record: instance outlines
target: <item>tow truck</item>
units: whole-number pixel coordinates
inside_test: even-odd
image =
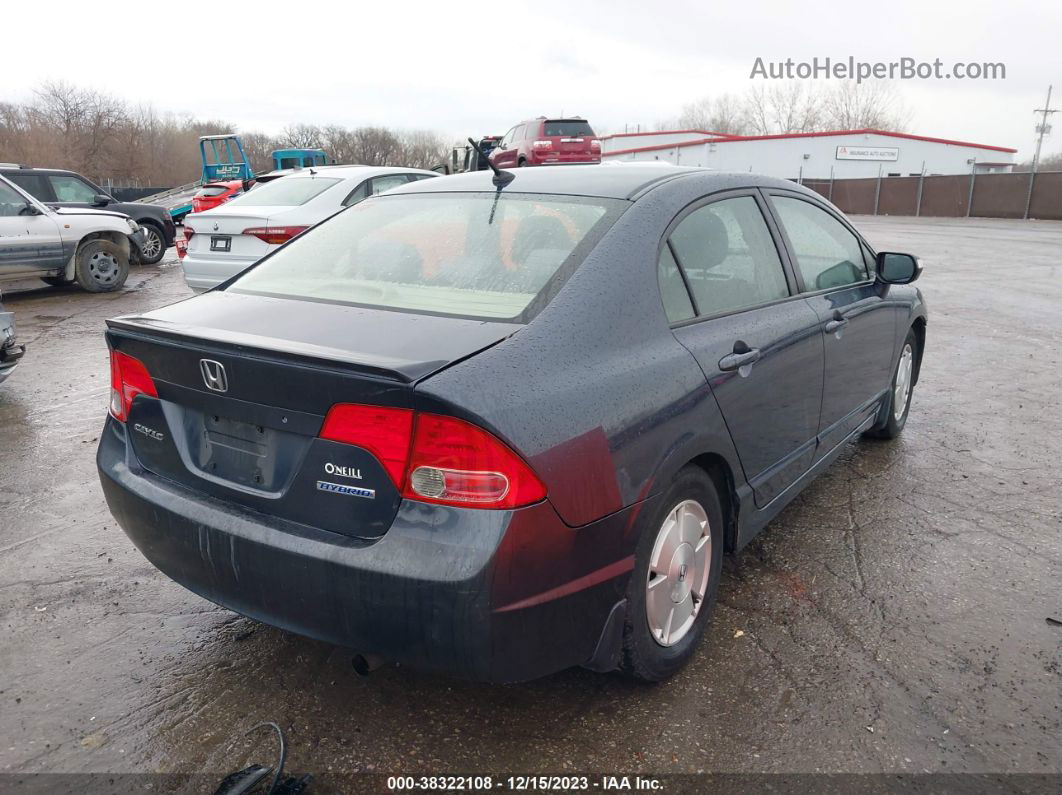
[[[292,148],[275,150],[271,153],[273,171],[255,176],[238,134],[229,134],[201,136],[199,142],[202,170],[199,180],[141,199],[141,203],[160,204],[165,206],[176,223],[181,223],[187,214],[211,208],[251,188],[254,184],[278,178],[300,168],[327,165],[329,158],[324,149]]]
[[[186,215],[194,211],[193,199],[202,187],[209,183],[220,183],[241,180],[245,191],[254,182],[254,175],[238,134],[230,134],[202,136],[198,139],[202,163],[202,172],[199,180],[141,199],[143,203],[158,204],[167,208],[175,223],[181,223]]]
[[[470,144],[455,147],[451,150],[449,159],[431,168],[431,170],[441,174],[452,174],[483,170],[489,168],[487,158],[500,141],[502,136],[483,136],[477,143],[483,155],[478,154]]]

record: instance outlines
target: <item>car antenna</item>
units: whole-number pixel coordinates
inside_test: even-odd
[[[491,162],[489,158],[470,136],[467,140],[479,156],[483,158],[494,173],[492,181],[494,185],[500,188],[512,182],[515,178],[515,174],[509,171],[500,170],[496,165]]]

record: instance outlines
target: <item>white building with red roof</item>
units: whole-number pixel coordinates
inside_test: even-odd
[[[678,165],[700,166],[726,172],[747,171],[789,179],[813,179],[894,176],[937,175],[1009,172],[1013,168],[1016,149],[1005,147],[873,129],[748,136],[727,135],[705,130],[679,130],[613,134],[602,138],[603,161],[663,161]]]

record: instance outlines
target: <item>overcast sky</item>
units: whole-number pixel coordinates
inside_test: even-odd
[[[0,101],[25,100],[43,79],[61,79],[171,111],[230,121],[241,129],[275,133],[294,122],[429,128],[454,136],[502,133],[518,120],[542,114],[579,114],[609,132],[678,116],[684,103],[706,95],[748,90],[753,61],[822,58],[892,61],[907,56],[923,61],[1003,62],[1007,68],[1005,81],[911,80],[897,86],[912,115],[910,132],[1018,148],[1023,159],[1032,155],[1036,107],[1042,107],[1048,83],[1057,85],[1055,107],[1062,107],[1062,3],[934,2],[685,2],[497,0],[493,3],[421,2],[417,0],[338,4],[219,0],[210,3],[82,2],[6,3],[0,13],[5,67],[0,73]],[[1062,151],[1062,116],[1056,116],[1056,134],[1045,141],[1044,153]]]

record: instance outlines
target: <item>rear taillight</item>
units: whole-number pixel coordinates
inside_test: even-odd
[[[190,241],[191,237],[195,234],[195,230],[188,226],[186,221],[184,225],[184,238],[186,242]]]
[[[552,150],[552,141],[548,139],[538,140],[534,141],[532,145],[534,149],[539,150]]]
[[[408,499],[458,506],[498,509],[516,508],[542,500],[546,495],[545,487],[528,465],[504,443],[488,432],[472,424],[455,418],[402,409],[337,403],[328,413],[320,434],[322,438],[358,446],[370,452],[381,462],[399,491]]]
[[[111,350],[111,387],[110,412],[118,421],[125,422],[128,417],[132,401],[137,395],[142,394],[154,397],[158,396],[154,383],[144,364],[137,359],[126,354]]]
[[[260,227],[244,229],[242,234],[253,236],[269,244],[278,245],[288,241],[307,229],[307,226],[272,226],[268,227]]]
[[[413,424],[413,410],[354,404],[336,404],[329,412],[320,433],[321,438],[356,445],[371,453],[379,460],[398,489],[402,488],[405,475]]]
[[[592,151],[599,152],[601,151],[601,142],[597,139],[593,139],[590,144]]]

